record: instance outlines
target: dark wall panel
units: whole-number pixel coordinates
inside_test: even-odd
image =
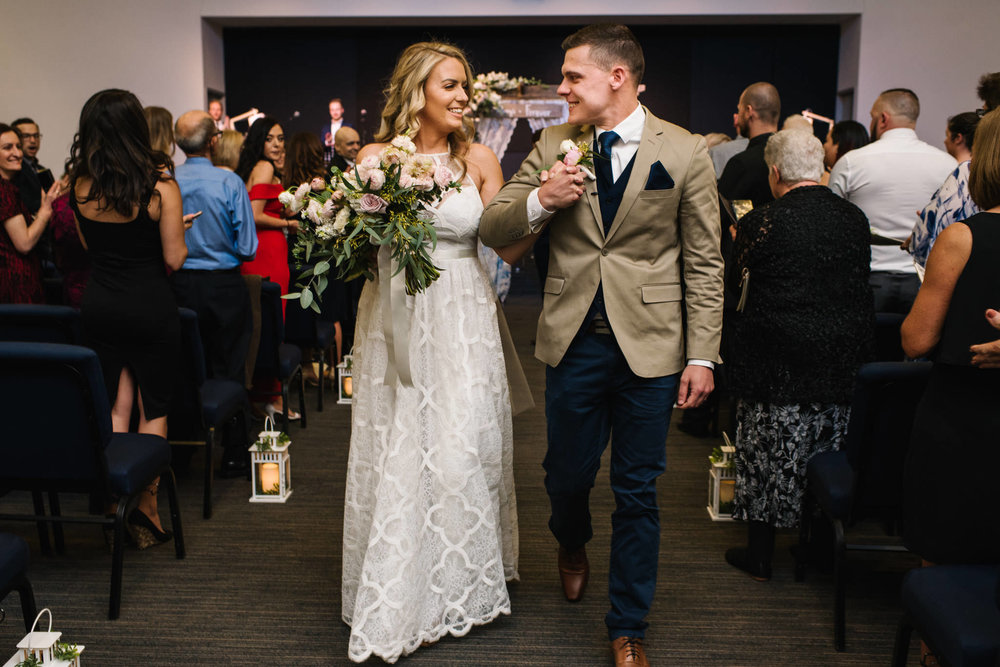
[[[559,83],[562,58],[560,42],[579,25],[503,26],[308,28],[229,28],[224,31],[227,109],[234,114],[253,106],[282,120],[287,135],[299,131],[317,131],[327,119],[327,101],[332,97],[342,97],[349,122],[370,132],[376,131],[384,88],[398,54],[411,42],[439,38],[460,45],[468,54],[475,71],[497,70]],[[699,133],[716,132],[732,133],[732,117],[740,91],[749,84],[763,79],[776,84],[782,97],[783,116],[807,108],[832,118],[836,93],[839,29],[837,25],[711,26],[632,25],[645,51],[647,91],[640,98],[655,114]],[[503,165],[507,174],[530,148],[530,133],[519,127]]]

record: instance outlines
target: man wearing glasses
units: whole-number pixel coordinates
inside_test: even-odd
[[[23,159],[21,172],[14,181],[20,190],[22,201],[33,215],[39,208],[41,201],[41,191],[47,191],[53,184],[55,179],[51,171],[39,164],[37,157],[42,136],[37,125],[32,119],[25,117],[14,121],[10,124],[20,135],[22,143]]]

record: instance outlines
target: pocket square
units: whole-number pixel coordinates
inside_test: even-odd
[[[673,188],[675,184],[674,181],[660,161],[656,161],[651,167],[645,186],[645,190],[664,190]]]

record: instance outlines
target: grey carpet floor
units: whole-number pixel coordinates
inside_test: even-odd
[[[349,630],[340,619],[340,553],[350,408],[328,400],[324,412],[315,412],[315,389],[308,390],[308,429],[291,427],[294,494],[285,505],[250,504],[248,481],[216,479],[214,518],[201,519],[201,469],[198,456],[189,469],[177,471],[188,557],[178,562],[171,546],[126,551],[121,619],[106,620],[110,558],[99,527],[67,526],[67,554],[43,557],[32,524],[5,522],[0,529],[22,535],[32,547],[30,574],[39,606],[49,606],[65,639],[86,645],[83,665],[345,665]],[[779,534],[773,580],[758,584],[724,563],[724,549],[742,543],[745,531],[740,524],[711,522],[706,512],[708,454],[718,440],[692,438],[673,428],[667,441],[668,471],[659,482],[662,540],[658,586],[645,647],[653,665],[887,665],[899,612],[898,593],[903,573],[917,563],[912,556],[851,554],[846,653],[832,650],[832,577],[811,573],[803,584],[794,582],[788,547],[797,537],[790,531]],[[515,419],[515,460],[520,528],[520,582],[511,585],[512,614],[459,638],[449,637],[400,661],[411,665],[608,665],[611,659],[604,627],[610,516],[614,504],[604,467],[591,498],[596,534],[588,549],[593,567],[585,599],[575,605],[563,601],[555,568],[556,546],[547,530],[548,503],[542,485],[541,461],[545,451],[544,370],[530,350],[541,302],[531,295],[514,295],[505,308],[538,407]],[[0,663],[12,654],[23,633],[16,593],[2,601],[9,615],[0,629]],[[24,495],[14,493],[0,499],[4,510],[28,507]],[[66,497],[64,511],[83,506]]]

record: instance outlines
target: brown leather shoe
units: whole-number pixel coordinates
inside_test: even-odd
[[[589,563],[584,546],[574,552],[569,552],[560,545],[558,553],[558,568],[565,596],[568,601],[575,602],[581,599],[589,577]]]
[[[649,667],[649,663],[644,652],[641,638],[625,637],[620,637],[613,640],[611,644],[615,662],[615,667]]]

